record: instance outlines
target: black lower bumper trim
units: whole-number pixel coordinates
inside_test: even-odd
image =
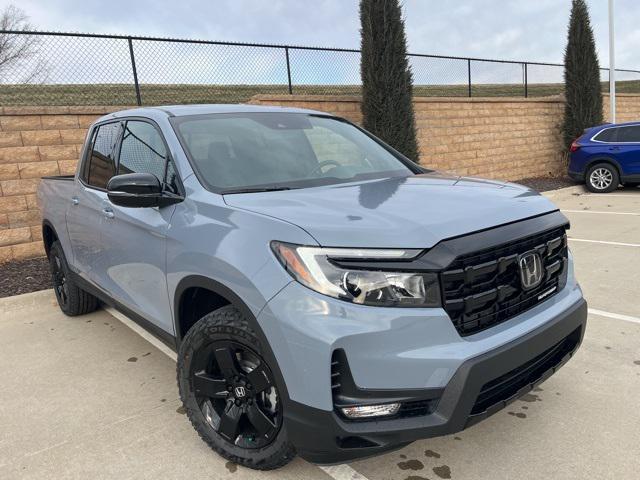
[[[495,413],[548,378],[570,358],[581,342],[586,324],[587,304],[582,300],[538,329],[500,348],[469,360],[462,364],[445,388],[435,411],[425,416],[374,421],[349,422],[332,412],[312,408],[289,400],[285,409],[285,425],[290,439],[302,457],[309,461],[323,464],[343,462],[374,455],[398,448],[419,439],[455,433]]]
[[[585,176],[584,172],[568,172],[568,174],[569,178],[573,180],[578,182],[582,182],[585,181]]]

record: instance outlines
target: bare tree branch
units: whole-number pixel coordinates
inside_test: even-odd
[[[38,56],[39,38],[35,35],[31,35],[27,33],[0,33],[0,83],[43,83],[47,75],[45,61]],[[29,23],[28,18],[24,11],[13,5],[9,5],[0,14],[0,30],[4,31],[27,32],[33,31],[33,26]]]

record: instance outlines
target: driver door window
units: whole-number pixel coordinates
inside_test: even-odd
[[[169,160],[163,139],[157,129],[150,123],[132,120],[126,122],[121,144],[118,167],[118,174],[137,173],[149,173],[154,175],[164,184],[166,189],[177,194],[176,173],[173,163]]]

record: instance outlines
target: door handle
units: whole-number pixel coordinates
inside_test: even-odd
[[[110,208],[109,207],[105,207],[102,211],[104,216],[109,219],[113,219],[115,216],[114,211]]]
[[[77,206],[79,203],[79,201],[78,197],[75,196],[71,198],[72,205]]]

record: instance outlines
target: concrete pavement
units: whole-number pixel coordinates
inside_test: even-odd
[[[356,478],[373,480],[468,479],[532,479],[637,478],[640,467],[640,416],[637,411],[640,394],[640,309],[637,298],[640,288],[640,247],[571,241],[578,276],[591,308],[605,313],[591,316],[582,348],[568,364],[538,389],[487,420],[456,435],[416,442],[400,451],[326,470],[299,460],[276,472],[256,472],[228,463],[213,452],[199,439],[181,410],[175,380],[175,362],[104,310],[72,319],[61,314],[50,291],[0,300],[0,479],[158,479],[303,479]],[[640,244],[640,216],[613,213],[640,213],[640,191],[621,190],[612,195],[587,195],[578,187],[548,194],[565,210],[605,211],[609,213],[566,213],[572,222],[570,236],[577,239]],[[630,320],[620,320],[607,314],[623,314]]]

